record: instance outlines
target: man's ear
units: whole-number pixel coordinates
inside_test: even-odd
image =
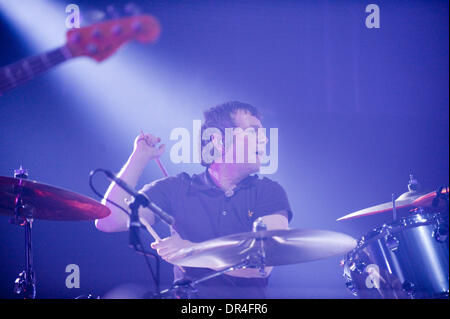
[[[224,144],[223,146],[222,136],[219,134],[214,133],[211,137],[211,140],[214,146],[214,148],[220,152],[220,154],[223,154],[224,150]]]

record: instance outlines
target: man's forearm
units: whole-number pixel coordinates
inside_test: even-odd
[[[107,217],[96,221],[95,226],[102,231],[111,232],[126,231],[128,228],[129,218],[127,214],[105,200],[107,199],[114,202],[126,210],[129,210],[124,200],[130,197],[129,194],[114,182],[112,182],[108,188],[102,201],[111,211],[111,214]],[[138,181],[143,172],[143,171],[149,160],[145,157],[140,155],[137,153],[133,153],[117,175],[120,178],[132,187],[136,187]]]

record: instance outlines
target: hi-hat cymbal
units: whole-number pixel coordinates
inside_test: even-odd
[[[264,263],[267,266],[294,264],[317,260],[343,254],[356,247],[356,240],[350,236],[340,233],[330,231],[301,229],[291,229],[287,230],[275,230],[241,233],[218,238],[207,241],[182,249],[169,258],[172,263],[180,266],[208,268],[216,269],[234,266],[242,262],[248,256],[256,256],[258,251],[262,248],[265,256]]]
[[[34,181],[16,178],[4,177],[0,176],[0,213],[13,216],[14,214],[16,192],[21,189],[21,194],[24,215],[32,214],[33,219],[55,220],[62,221],[72,221],[91,220],[103,218],[107,216],[111,213],[109,208],[90,198],[73,192]]]

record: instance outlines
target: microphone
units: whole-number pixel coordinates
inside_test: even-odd
[[[112,180],[123,189],[128,193],[133,196],[137,195],[136,194],[136,192],[134,188],[130,186],[125,182],[121,179],[119,178],[111,172],[107,170],[104,170],[104,172],[107,176],[108,178]]]
[[[139,200],[140,204],[144,207],[150,208],[157,216],[167,224],[171,226],[174,222],[174,218],[161,209],[161,208],[154,203],[150,201],[150,200],[145,194],[137,192],[134,188],[127,184],[126,182],[119,178],[111,172],[107,170],[103,170],[107,177],[112,180],[120,187],[136,199],[135,200]]]

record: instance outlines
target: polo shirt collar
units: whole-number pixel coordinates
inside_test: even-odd
[[[194,175],[191,182],[191,187],[197,190],[205,192],[220,194],[226,193],[219,187],[215,184],[207,168],[203,173]],[[249,175],[238,183],[234,190],[234,194],[241,189],[247,188],[252,186],[254,182],[259,177],[256,175]]]

